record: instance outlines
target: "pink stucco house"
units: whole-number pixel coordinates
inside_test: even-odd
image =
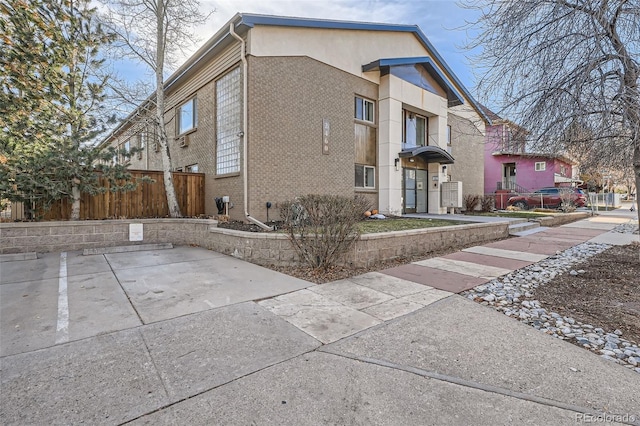
[[[566,156],[531,152],[526,149],[526,139],[527,131],[514,123],[502,118],[484,107],[485,114],[492,120],[492,124],[486,127],[486,134],[484,156],[484,182],[485,194],[493,193],[498,190],[510,190],[521,193],[532,192],[543,187],[568,186],[579,182],[578,177],[578,171],[576,163]]]

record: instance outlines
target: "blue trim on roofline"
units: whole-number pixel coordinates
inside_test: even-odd
[[[385,67],[389,67],[409,65],[424,65],[427,71],[445,90],[448,96],[448,106],[450,107],[464,104],[464,99],[456,89],[442,73],[430,57],[410,57],[408,58],[387,58],[378,60],[362,66],[363,72],[378,70],[380,70]]]
[[[372,23],[352,21],[341,21],[321,19],[278,16],[244,13],[240,13],[242,23],[252,28],[255,25],[296,27],[311,28],[334,29],[361,30],[386,31],[395,31],[412,32],[418,30],[417,25],[388,24],[380,23]]]
[[[387,31],[408,32],[413,33],[431,53],[457,86],[461,89],[464,94],[470,101],[480,115],[485,119],[488,124],[492,123],[488,116],[484,113],[479,104],[462,83],[440,55],[422,31],[417,25],[404,25],[394,24],[372,23],[305,18],[298,18],[256,14],[244,13],[240,13],[241,23],[251,27],[260,25],[313,28],[359,30]]]

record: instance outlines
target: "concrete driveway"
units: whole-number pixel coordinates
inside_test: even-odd
[[[242,302],[270,297],[309,287],[310,283],[205,249],[190,247],[177,247],[173,249],[83,256],[81,252],[48,253],[39,255],[38,259],[0,263],[0,343],[0,356],[10,355],[126,329]]]
[[[638,374],[450,292],[377,272],[319,286],[204,249],[183,247],[165,250],[86,256],[75,253],[46,254],[37,259],[0,263],[0,424],[275,424],[282,425],[367,424],[393,425],[400,424],[568,424],[601,418],[622,423],[640,424],[640,378]]]

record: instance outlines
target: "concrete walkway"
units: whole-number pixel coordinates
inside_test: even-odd
[[[44,255],[35,259],[0,263],[0,424],[277,424],[281,425],[368,424],[392,425],[401,424],[572,424],[600,419],[640,425],[640,375],[566,342],[555,339],[506,316],[454,294],[503,273],[526,266],[573,245],[605,236],[619,242],[610,230],[627,216],[604,215],[525,237],[515,238],[472,248],[437,258],[318,286],[206,250],[194,248],[87,256],[74,253]]]

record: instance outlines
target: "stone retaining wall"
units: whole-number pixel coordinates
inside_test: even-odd
[[[573,212],[559,215],[542,217],[538,219],[531,219],[531,221],[535,221],[539,222],[541,226],[551,227],[558,226],[577,221],[591,216],[591,212]]]
[[[68,251],[79,250],[90,248],[169,242],[178,245],[200,244],[204,236],[208,235],[209,227],[214,226],[218,222],[211,220],[187,219],[135,219],[130,220],[97,220],[70,222],[66,221],[0,223],[0,254],[14,253]],[[137,242],[129,242],[129,227],[130,223],[144,223],[144,240]]]
[[[177,245],[196,245],[262,265],[291,265],[297,261],[297,256],[286,235],[279,233],[253,233],[217,228],[215,220],[183,219],[143,219],[139,220],[110,220],[100,221],[0,223],[0,254],[35,252],[70,251],[101,247],[157,243],[171,243]],[[372,234],[364,234],[344,262],[357,267],[363,267],[384,261],[470,244],[479,244],[508,236],[508,223],[471,224]],[[144,223],[144,240],[137,242],[129,241],[129,223]]]

